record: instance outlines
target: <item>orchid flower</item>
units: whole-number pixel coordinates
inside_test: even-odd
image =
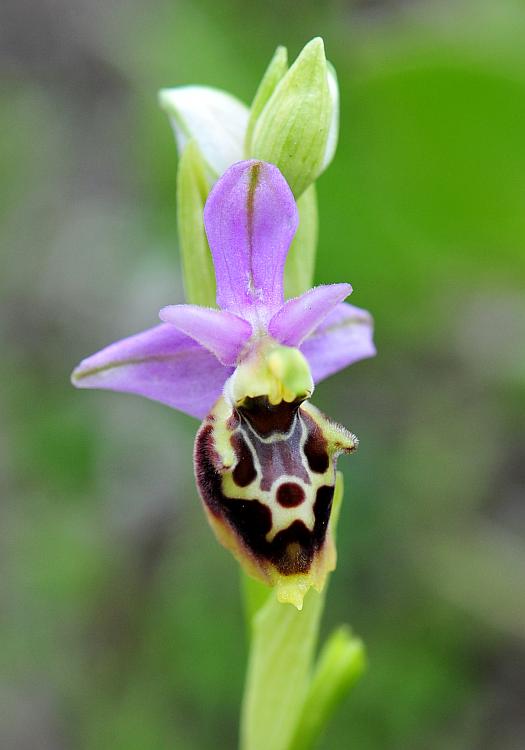
[[[358,360],[374,355],[371,317],[367,312],[342,301],[353,291],[348,283],[319,286],[285,302],[282,276],[287,253],[299,222],[294,196],[276,165],[252,159],[234,164],[218,180],[205,203],[204,222],[215,268],[218,309],[183,304],[166,306],[159,311],[162,324],[113,344],[82,361],[73,374],[73,383],[80,388],[99,388],[140,394],[203,420],[196,437],[194,459],[197,484],[208,519],[219,541],[231,550],[249,575],[277,588],[278,599],[301,608],[304,595],[311,585],[320,591],[328,572],[335,567],[335,550],[329,527],[337,455],[357,448],[356,436],[329,420],[309,402],[316,383]]]

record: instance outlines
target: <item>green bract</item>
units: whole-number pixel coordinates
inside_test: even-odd
[[[255,126],[259,117],[279,82],[284,76],[288,69],[288,60],[287,49],[279,45],[264,75],[258,88],[251,107],[249,120],[245,136],[245,154],[249,157],[252,153],[252,137]]]
[[[195,141],[191,140],[183,151],[180,159],[177,178],[177,210],[179,230],[179,238],[185,290],[187,299],[191,299],[196,304],[204,306],[215,306],[216,286],[212,257],[207,242],[203,219],[203,211],[208,192],[208,186],[203,158]]]
[[[295,726],[295,732],[287,750],[312,750],[332,715],[349,691],[362,675],[366,667],[366,656],[363,642],[352,634],[349,627],[344,625],[336,629],[329,637],[325,643],[317,660],[306,696],[298,719]]]
[[[296,202],[299,213],[299,225],[288,254],[285,269],[285,296],[289,298],[296,297],[312,286],[314,271],[318,232],[318,221],[317,200],[315,184],[311,184]]]

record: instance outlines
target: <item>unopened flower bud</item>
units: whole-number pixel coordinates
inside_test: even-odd
[[[332,158],[337,140],[338,118],[338,90],[333,68],[327,63],[322,38],[315,38],[306,45],[290,69],[279,81],[257,119],[251,140],[251,156],[276,164],[284,175],[297,198],[321,173]]]
[[[204,159],[207,177],[211,186],[233,163],[243,159],[243,145],[249,114],[248,108],[231,94],[218,89],[197,85],[164,89],[159,92],[159,101],[162,108],[168,113],[174,132],[180,155],[190,139],[195,140]]]
[[[252,103],[245,138],[245,151],[248,158],[252,152],[252,141],[253,131],[260,115],[275,89],[277,85],[284,76],[288,70],[288,56],[286,47],[280,45],[276,50],[260,83]]]

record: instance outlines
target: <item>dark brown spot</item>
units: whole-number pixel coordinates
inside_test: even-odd
[[[224,514],[231,525],[242,539],[247,547],[259,557],[267,557],[268,543],[265,538],[272,526],[272,516],[269,507],[256,500],[232,500],[223,496]]]
[[[269,545],[270,558],[282,575],[291,575],[308,572],[314,555],[314,547],[312,535],[303,522],[298,520],[286,529],[278,533]]]
[[[283,401],[276,405],[270,404],[267,396],[260,396],[252,398],[246,398],[242,406],[237,409],[240,414],[251,426],[256,433],[264,438],[268,437],[274,433],[288,433],[291,429],[293,423],[302,400],[297,400],[290,403]]]
[[[230,525],[236,532],[253,555],[263,561],[270,561],[282,575],[290,575],[308,572],[317,547],[313,535],[301,520],[294,521],[288,528],[278,532],[272,541],[268,542],[266,537],[272,526],[272,515],[270,509],[262,503],[254,499],[250,500],[233,500],[223,496],[222,506],[224,515]]]
[[[304,452],[310,468],[313,472],[321,474],[325,473],[329,466],[329,457],[327,447],[327,442],[319,427],[309,415],[303,414],[303,418],[308,430],[308,436],[304,446]]]
[[[231,438],[231,443],[237,456],[238,462],[232,474],[233,480],[239,487],[246,487],[256,478],[257,474],[250,449],[241,434],[235,433]]]
[[[324,485],[317,490],[316,499],[314,505],[314,514],[315,520],[313,532],[314,542],[317,549],[321,547],[324,542],[330,517],[334,492],[334,486]]]
[[[293,482],[288,482],[281,485],[280,486],[277,491],[277,501],[281,506],[289,508],[298,506],[305,500],[305,494],[303,489],[300,485]]]

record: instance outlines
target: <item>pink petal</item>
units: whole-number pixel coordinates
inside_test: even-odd
[[[304,342],[300,348],[309,363],[315,384],[329,376],[362,359],[374,356],[376,351],[373,341],[373,321],[369,312],[345,303],[340,303],[327,317],[324,321]]]
[[[344,283],[320,286],[310,290],[298,297],[288,300],[273,317],[269,324],[269,333],[276,339],[287,346],[297,346],[322,323],[334,308],[352,292],[351,285]]]
[[[209,195],[204,211],[205,226],[214,262],[217,281],[217,303],[221,308],[254,319],[254,307],[259,309],[258,315],[266,320],[283,304],[283,270],[287,253],[298,224],[298,213],[291,190],[279,170],[273,164],[253,160],[235,163],[218,181]]]
[[[72,374],[72,383],[79,388],[98,388],[138,394],[162,403],[198,418],[204,418],[221,394],[224,383],[233,370],[222,365],[211,353],[169,324],[162,324],[112,344],[82,361]]]
[[[161,320],[174,326],[180,331],[196,341],[216,356],[223,365],[235,365],[240,352],[252,333],[252,327],[248,322],[231,313],[193,305],[174,305],[163,308],[159,313]]]

